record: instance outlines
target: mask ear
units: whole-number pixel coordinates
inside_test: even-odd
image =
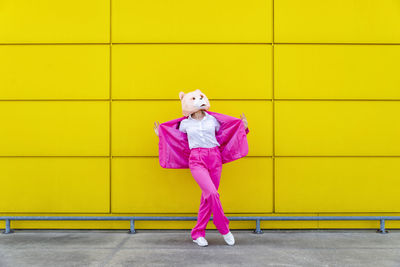
[[[179,91],[179,96],[180,100],[182,100],[185,94],[185,93],[181,91],[180,93]]]

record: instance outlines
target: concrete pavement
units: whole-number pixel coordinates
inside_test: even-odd
[[[250,230],[232,230],[236,241],[234,246],[226,245],[221,235],[215,230],[206,230],[206,238],[209,243],[208,247],[200,247],[192,241],[189,230],[144,230],[138,229],[136,234],[128,234],[126,230],[16,230],[11,234],[0,234],[0,267],[33,266],[192,266],[372,266],[376,267],[393,266],[400,266],[400,230],[389,230],[389,234],[377,234],[376,229],[364,230],[263,230],[264,234],[255,234]]]

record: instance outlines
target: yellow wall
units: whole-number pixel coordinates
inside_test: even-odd
[[[158,139],[153,130],[153,121],[166,121],[182,116],[178,92],[201,88],[211,99],[211,110],[237,117],[244,111],[249,121],[249,153],[247,157],[224,165],[220,187],[221,200],[227,216],[244,215],[400,215],[399,197],[400,175],[400,0],[328,0],[251,0],[193,1],[67,0],[3,0],[0,7],[0,215],[197,215],[201,191],[188,170],[162,169],[158,161]],[[261,222],[261,228],[379,228],[379,221],[352,222],[324,221],[284,222]],[[90,222],[14,221],[11,228],[129,228],[129,222]],[[195,222],[139,222],[136,228],[192,228]],[[231,221],[231,228],[254,228],[256,223]],[[386,228],[400,228],[400,222],[387,221]],[[216,229],[211,221],[207,229]]]

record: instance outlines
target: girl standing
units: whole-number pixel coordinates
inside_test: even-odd
[[[218,190],[221,176],[222,166],[222,159],[220,151],[218,147],[220,146],[215,136],[220,127],[218,120],[213,116],[205,111],[209,109],[210,105],[208,99],[198,88],[197,90],[186,94],[182,92],[178,93],[182,103],[183,114],[188,117],[180,122],[179,126],[179,130],[187,135],[190,150],[189,161],[189,167],[192,175],[200,187],[202,191],[197,223],[191,232],[191,236],[194,242],[201,246],[207,246],[208,242],[205,238],[205,229],[213,213],[213,222],[221,234],[228,245],[234,245],[235,242],[233,234],[229,231],[229,220],[225,215],[222,207]],[[247,120],[243,113],[242,121],[247,129]],[[160,124],[155,123],[155,131],[158,136],[158,125]]]

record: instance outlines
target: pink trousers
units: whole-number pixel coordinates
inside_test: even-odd
[[[220,197],[218,191],[222,168],[222,158],[218,146],[210,148],[199,147],[191,149],[189,160],[189,167],[192,175],[200,187],[202,192],[201,197],[199,210],[198,214],[197,223],[190,233],[193,240],[194,240],[201,236],[205,238],[205,231],[212,213],[213,215],[213,223],[221,234],[227,234],[229,231],[229,220],[225,215],[220,201]]]

